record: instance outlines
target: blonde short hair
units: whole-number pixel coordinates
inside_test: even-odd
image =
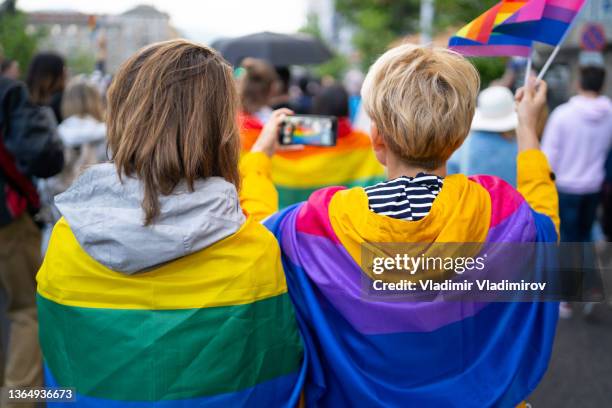
[[[478,73],[471,63],[455,52],[439,48],[428,48],[405,44],[389,50],[372,65],[365,79],[362,90],[364,108],[374,123],[390,150],[408,164],[431,170],[443,165],[454,151],[461,145],[468,134],[475,110],[476,103],[480,82]]]

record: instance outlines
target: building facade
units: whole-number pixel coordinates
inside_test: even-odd
[[[151,6],[141,5],[117,15],[89,15],[78,12],[68,11],[41,11],[28,13],[28,30],[32,32],[43,30],[45,34],[40,46],[41,50],[51,50],[56,51],[69,58],[76,56],[95,60],[97,68],[113,74],[124,61],[137,50],[151,43],[176,38],[178,34],[171,24],[169,15]]]

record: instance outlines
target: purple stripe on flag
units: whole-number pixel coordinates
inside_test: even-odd
[[[490,229],[485,242],[532,242],[536,235],[535,223],[531,214],[531,210],[527,202],[523,202],[514,212],[498,224]]]
[[[531,53],[531,49],[529,46],[511,45],[482,45],[464,46],[454,45],[449,47],[451,49],[467,57],[478,57],[501,56],[513,56],[528,57]]]
[[[366,299],[362,289],[363,272],[342,246],[335,244],[323,237],[297,232],[296,241],[287,238],[292,234],[286,230],[286,226],[293,223],[286,223],[282,236],[282,245],[284,253],[296,267],[307,274],[311,281],[342,316],[359,332],[365,334],[385,334],[405,332],[431,332],[447,325],[475,315],[489,303],[481,302],[445,302],[441,301],[427,302],[376,302]]]
[[[401,301],[397,299],[389,301],[368,299],[364,285],[369,279],[341,244],[337,244],[324,237],[295,231],[295,213],[284,223],[281,241],[284,254],[293,265],[296,273],[305,273],[321,293],[348,322],[358,331],[365,334],[378,334],[408,332],[429,332],[477,314],[488,303],[480,302],[435,301],[431,302]],[[533,232],[533,224],[526,228],[526,222],[532,223],[529,208],[525,203],[507,219],[523,228],[511,228],[505,220],[492,230],[486,242],[495,242],[498,238],[504,242],[531,242],[534,236],[526,236],[525,228]],[[507,265],[512,263],[506,259],[508,255],[503,253],[492,253],[488,270],[481,272],[491,279],[511,278],[512,273],[519,270],[508,270]],[[476,274],[471,279],[479,279],[485,276]]]
[[[576,17],[576,12],[565,8],[550,5],[546,5],[545,9],[544,7],[543,18],[561,21],[566,23],[570,23]]]

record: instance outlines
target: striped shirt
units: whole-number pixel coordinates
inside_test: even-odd
[[[423,173],[419,173],[414,177],[409,177],[403,176],[390,180],[365,188],[369,203],[370,210],[376,213],[398,219],[413,221],[421,219],[428,215],[431,209],[433,202],[441,190],[443,183],[443,178],[433,175]]]

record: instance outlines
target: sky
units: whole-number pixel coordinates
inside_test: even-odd
[[[99,1],[81,0],[17,0],[18,8],[28,11],[51,10],[73,10],[85,13],[108,14],[115,14],[120,13],[140,4],[148,4],[170,14],[172,23],[178,30],[191,39],[203,42],[208,42],[219,37],[233,37],[260,31],[270,31],[291,33],[296,31],[305,24],[306,17],[306,0],[149,0],[103,0]]]

